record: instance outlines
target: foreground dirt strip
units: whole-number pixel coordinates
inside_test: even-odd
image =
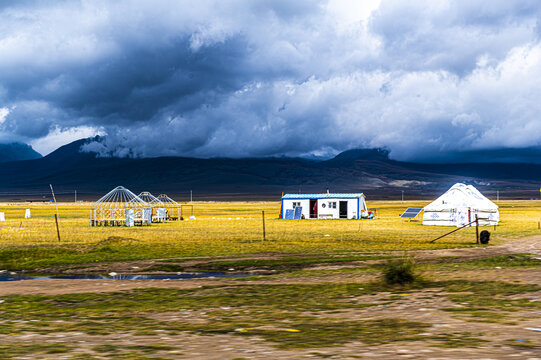
[[[399,343],[380,345],[368,345],[358,342],[349,343],[338,347],[316,348],[297,350],[285,350],[279,349],[257,337],[244,337],[222,334],[212,336],[204,336],[192,334],[181,334],[173,336],[137,336],[137,340],[130,334],[119,333],[112,336],[92,336],[80,333],[64,333],[61,339],[57,336],[46,336],[35,334],[11,336],[0,335],[0,340],[9,339],[10,346],[35,343],[60,344],[68,342],[78,348],[69,355],[92,353],[91,349],[97,345],[114,345],[118,346],[143,345],[154,345],[158,343],[176,348],[160,355],[167,359],[223,360],[236,359],[266,360],[271,359],[322,359],[326,358],[337,359],[427,359],[435,360],[442,359],[518,359],[539,360],[541,355],[539,350],[524,349],[498,344],[489,343],[475,348],[470,347],[456,348],[441,348],[428,346],[422,342]],[[70,357],[57,354],[52,356],[47,354],[39,359],[61,359]],[[32,359],[36,355],[32,355],[24,359]]]
[[[206,359],[211,360],[234,359],[308,359],[312,358],[355,359],[361,358],[388,359],[406,358],[415,359],[506,359],[510,358],[536,360],[540,359],[537,351],[506,346],[500,347],[496,352],[487,345],[480,348],[453,348],[449,349],[425,346],[421,343],[411,344],[392,344],[376,346],[370,346],[356,342],[333,348],[314,348],[307,350],[281,350],[255,337],[242,338],[238,336],[226,335],[204,336],[185,334],[177,336],[147,337],[138,336],[137,345],[153,345],[157,343],[169,346],[174,346],[178,349],[164,353],[166,359]],[[72,345],[77,345],[78,349],[70,354],[84,354],[92,353],[91,348],[97,345],[112,344],[118,346],[128,346],[136,344],[130,334],[118,334],[113,337],[91,336],[84,334],[72,333],[61,339],[47,336],[35,335],[25,335],[10,338],[10,345],[27,344],[34,342],[52,344],[65,342],[67,337]],[[54,357],[45,355],[45,359]]]

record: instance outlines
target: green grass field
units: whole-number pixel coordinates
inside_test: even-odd
[[[7,221],[0,223],[0,268],[16,269],[40,267],[51,265],[160,258],[205,256],[209,257],[271,252],[286,253],[321,254],[362,253],[475,246],[475,228],[464,229],[432,244],[429,241],[455,228],[423,226],[420,221],[405,222],[398,217],[407,207],[422,207],[426,202],[383,202],[373,201],[368,205],[379,209],[377,218],[370,220],[283,220],[278,218],[280,202],[237,202],[194,203],[194,220],[170,222],[163,224],[153,224],[149,227],[89,227],[89,204],[59,204],[61,241],[58,241],[54,220],[55,208],[54,204],[0,204],[0,211],[5,212]],[[499,203],[501,221],[497,229],[489,228],[492,234],[491,244],[497,244],[506,239],[531,235],[539,233],[538,224],[541,213],[541,204],[536,201],[503,201]],[[266,238],[264,242],[262,228],[262,211],[265,211]],[[24,219],[24,211],[31,208],[32,219]],[[191,214],[191,208],[184,208],[186,218]]]

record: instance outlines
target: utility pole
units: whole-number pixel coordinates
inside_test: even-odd
[[[499,202],[499,190],[497,190],[497,202]]]
[[[404,202],[404,190],[401,191],[402,195],[402,200],[401,200],[403,204]]]
[[[190,191],[190,203],[192,203],[193,199],[193,193],[191,189]]]

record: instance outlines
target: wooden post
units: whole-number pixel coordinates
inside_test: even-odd
[[[61,241],[59,230],[58,219],[57,214],[54,214],[54,215],[56,226],[58,241]]]
[[[263,237],[264,242],[266,239],[265,222],[265,214],[263,210],[262,213],[262,221]]]
[[[50,187],[52,194],[56,209],[57,216],[59,219],[59,213],[57,204],[56,199],[52,185],[51,183],[50,186]]]
[[[478,215],[476,215],[476,222],[475,220],[476,226],[476,243],[479,244],[479,222]]]

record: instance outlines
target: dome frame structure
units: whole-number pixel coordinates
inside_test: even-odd
[[[142,200],[146,202],[151,207],[152,215],[152,222],[167,222],[167,210],[165,204],[159,199],[149,192],[145,191],[139,194],[138,197]]]
[[[90,214],[90,226],[119,226],[150,225],[151,221],[151,216],[152,210],[150,205],[125,187],[118,186],[91,205]]]
[[[180,221],[182,218],[182,208],[181,204],[180,204],[171,198],[166,194],[159,194],[158,199],[165,205],[167,214],[167,219],[175,221],[176,220]]]

